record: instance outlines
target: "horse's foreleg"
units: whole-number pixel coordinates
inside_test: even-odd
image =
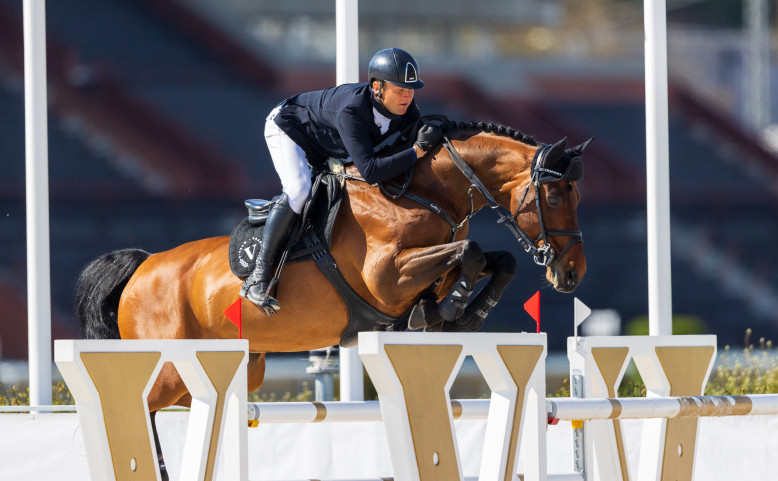
[[[438,312],[444,321],[449,321],[460,318],[463,314],[475,285],[486,265],[487,260],[477,243],[470,241],[466,241],[461,257],[461,271],[453,286],[446,296],[440,303],[438,308]]]
[[[486,258],[476,242],[469,240],[464,240],[449,244],[404,252],[397,257],[400,276],[398,284],[403,285],[412,282],[417,289],[423,289],[444,276],[455,268],[460,268],[459,275],[450,291],[438,305],[436,295],[429,292],[423,297],[414,309],[409,319],[409,327],[414,328],[438,325],[444,320],[451,320],[462,316],[474,286],[486,264]]]
[[[515,256],[506,251],[494,251],[485,253],[487,261],[484,271],[484,275],[491,275],[491,279],[466,309],[463,316],[450,323],[444,324],[444,331],[474,331],[480,328],[488,314],[497,303],[506,287],[515,277],[517,272]]]

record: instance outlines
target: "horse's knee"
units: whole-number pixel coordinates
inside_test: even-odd
[[[476,241],[465,239],[462,243],[461,261],[464,269],[472,269],[480,272],[486,264],[487,260],[486,256]]]

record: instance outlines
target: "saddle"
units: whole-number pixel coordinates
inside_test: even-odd
[[[348,324],[340,341],[340,346],[349,347],[356,345],[358,333],[364,331],[404,330],[408,314],[397,317],[389,316],[377,310],[365,301],[351,288],[343,277],[330,253],[334,224],[342,201],[345,179],[341,162],[330,158],[328,169],[317,174],[313,183],[311,197],[306,203],[292,233],[289,251],[285,261],[291,263],[312,260],[343,298],[348,310]],[[229,244],[229,262],[232,273],[243,280],[252,273],[261,242],[265,221],[273,205],[280,196],[269,200],[252,199],[244,201],[249,214],[236,225],[231,234]]]
[[[341,186],[336,176],[328,172],[323,172],[317,176],[312,189],[312,195],[303,208],[303,215],[299,217],[292,231],[293,242],[285,262],[289,263],[309,260],[314,249],[306,244],[301,233],[313,230],[318,239],[323,239],[327,250],[331,246],[332,232],[341,201]],[[237,223],[231,234],[229,245],[229,262],[232,273],[244,281],[254,270],[267,216],[274,205],[281,195],[273,197],[270,201],[259,199],[249,199],[244,202],[249,215]]]

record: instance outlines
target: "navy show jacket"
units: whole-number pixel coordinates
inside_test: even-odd
[[[305,152],[310,165],[315,168],[321,168],[329,157],[343,159],[350,157],[364,179],[371,184],[388,180],[406,172],[417,159],[409,139],[400,144],[401,150],[393,149],[396,153],[379,157],[373,149],[393,134],[415,123],[420,116],[415,100],[410,104],[405,114],[391,121],[387,132],[383,135],[375,122],[369,83],[345,84],[323,90],[298,94],[285,100],[274,122]]]

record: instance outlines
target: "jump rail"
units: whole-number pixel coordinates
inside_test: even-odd
[[[260,423],[303,423],[326,422],[383,422],[379,401],[355,401],[349,402],[333,401],[331,402],[298,402],[276,403],[247,403],[249,427],[255,427]],[[453,419],[487,419],[489,410],[489,399],[484,399],[451,400]]]
[[[559,420],[570,421],[609,419],[641,419],[762,415],[778,414],[778,394],[758,394],[754,395],[668,397],[654,398],[546,398],[549,424],[556,424]],[[378,401],[359,401],[355,402],[300,402],[278,403],[248,403],[248,413],[249,427],[255,427],[262,423],[365,422],[383,422]],[[486,419],[489,413],[489,399],[462,399],[451,401],[453,419]]]
[[[704,417],[778,414],[778,394],[759,394],[755,395],[705,396],[646,398],[560,398],[546,399],[550,423],[554,424],[559,420],[571,421],[605,419],[634,419]]]

